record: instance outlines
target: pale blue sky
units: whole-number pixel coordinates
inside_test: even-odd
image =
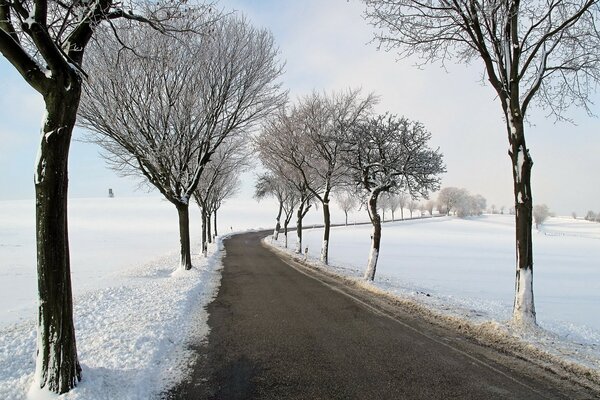
[[[450,65],[447,72],[435,65],[421,70],[414,68],[409,60],[396,62],[394,55],[379,52],[370,43],[371,29],[361,18],[362,4],[355,0],[313,0],[299,1],[225,0],[220,3],[226,9],[234,8],[242,11],[257,25],[269,28],[273,33],[286,63],[285,85],[293,98],[315,89],[337,90],[358,86],[382,96],[378,111],[389,111],[422,121],[433,134],[433,144],[440,147],[445,156],[448,172],[444,177],[443,185],[464,187],[487,198],[489,204],[510,206],[512,202],[512,184],[510,164],[507,154],[508,143],[499,105],[492,89],[479,82],[481,69],[476,61],[472,66]],[[600,161],[596,149],[600,147],[600,120],[586,117],[584,112],[574,110],[572,114],[579,125],[555,124],[540,112],[533,111],[530,120],[535,125],[528,128],[528,142],[534,162],[533,179],[534,201],[548,204],[551,209],[561,214],[568,214],[572,211],[582,214],[589,209],[600,211],[600,187],[595,178],[600,168]],[[31,198],[33,194],[33,164],[36,152],[43,104],[36,92],[26,86],[8,63],[0,57],[0,200]],[[136,191],[136,181],[116,177],[104,164],[94,145],[73,142],[70,159],[70,196],[75,197],[103,197],[111,186],[118,195],[145,195]],[[248,195],[252,182],[246,178],[244,194]],[[75,139],[81,134],[76,130]]]

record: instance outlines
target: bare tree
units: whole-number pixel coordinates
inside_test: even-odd
[[[312,174],[304,161],[306,156],[307,142],[299,127],[297,119],[293,118],[293,113],[289,113],[282,107],[278,113],[271,118],[263,125],[263,129],[255,139],[255,148],[264,167],[269,171],[284,181],[286,186],[293,192],[293,196],[289,198],[296,210],[297,222],[297,236],[296,253],[302,253],[302,220],[314,203],[314,194],[308,186],[316,186],[317,175]]]
[[[596,218],[596,213],[595,213],[591,210],[587,212],[585,217],[584,218],[585,220],[590,221],[594,221]]]
[[[35,170],[36,222],[38,289],[39,298],[37,354],[34,387],[56,393],[65,393],[74,387],[81,378],[81,369],[78,361],[73,321],[67,218],[68,158],[70,143],[79,105],[84,77],[93,75],[82,68],[84,53],[99,27],[121,20],[131,21],[130,29],[138,29],[132,23],[145,23],[160,31],[169,31],[169,22],[181,16],[180,7],[184,2],[176,0],[157,4],[143,1],[133,3],[106,0],[93,2],[30,0],[14,1],[0,0],[0,52],[21,75],[26,82],[43,97],[46,111],[43,119]],[[189,10],[200,15],[209,8],[199,8]]]
[[[467,191],[465,189],[453,187],[443,187],[438,194],[437,202],[438,204],[438,209],[442,214],[442,212],[449,216],[452,211],[456,212],[458,206],[462,201],[462,199],[468,195]]]
[[[279,232],[281,228],[281,218],[286,200],[287,192],[283,181],[277,178],[274,174],[268,172],[262,174],[257,177],[257,181],[255,185],[255,190],[254,197],[259,201],[267,197],[274,197],[278,203],[278,210],[276,218],[276,223],[272,237],[272,241],[277,241]]]
[[[445,171],[440,152],[427,147],[431,134],[419,123],[387,114],[371,118],[354,126],[347,139],[349,147],[344,158],[350,174],[350,180],[368,194],[368,211],[373,227],[370,255],[365,274],[365,279],[374,280],[381,239],[381,219],[378,213],[378,199],[382,193],[397,193],[403,191],[413,197],[421,196],[426,197],[429,191],[438,190],[440,178],[437,176]]]
[[[339,190],[335,193],[334,197],[339,206],[345,214],[345,225],[348,226],[348,212],[356,208],[358,204],[357,196],[353,193],[348,190]]]
[[[89,140],[99,144],[106,151],[109,165],[124,174],[140,176],[160,191],[162,195],[176,207],[178,212],[181,247],[181,268],[191,269],[189,225],[189,202],[212,155],[226,139],[252,129],[257,122],[278,107],[285,98],[277,81],[282,71],[277,59],[277,51],[271,34],[267,31],[251,27],[243,18],[229,16],[212,23],[209,33],[184,37],[179,35],[157,36],[145,31],[137,32],[119,31],[119,36],[133,36],[130,40],[139,42],[137,52],[124,51],[117,54],[112,47],[120,45],[115,39],[95,48],[85,66],[95,75],[86,87],[80,111],[80,124],[93,132]]]
[[[535,228],[539,230],[539,226],[543,224],[550,215],[550,211],[548,206],[545,204],[539,204],[534,206],[533,211],[533,216],[535,224]]]
[[[425,62],[445,61],[453,58],[466,63],[477,57],[483,62],[487,79],[498,96],[506,123],[512,165],[514,197],[516,214],[516,289],[513,318],[516,323],[536,324],[533,290],[532,211],[531,171],[533,163],[525,139],[525,119],[531,103],[535,100],[557,118],[564,118],[564,111],[572,104],[585,107],[589,113],[590,95],[600,80],[600,34],[598,28],[599,6],[597,0],[558,0],[522,2],[518,0],[483,1],[479,0],[436,0],[425,2],[414,0],[364,0],[368,7],[367,17],[379,31],[375,37],[389,49],[396,49],[401,57],[417,55]]]
[[[388,200],[390,212],[392,217],[392,221],[395,221],[395,213],[399,206],[400,208],[403,201],[401,197],[403,195],[401,194],[389,194],[389,200]],[[403,212],[401,207],[401,214],[403,218]]]
[[[430,216],[433,216],[433,211],[435,207],[435,202],[432,200],[428,200],[425,204],[425,208],[427,212],[428,212]]]
[[[414,200],[410,200],[407,206],[409,210],[411,220],[413,217],[413,212],[418,209],[419,203]]]
[[[193,193],[193,197],[200,208],[202,227],[202,253],[207,256],[208,244],[212,242],[213,233],[217,236],[217,226],[216,221],[217,211],[224,200],[234,195],[238,190],[240,183],[238,175],[248,169],[250,165],[249,158],[249,149],[246,145],[247,141],[247,135],[236,135],[225,139],[212,155],[210,161],[205,165],[197,186]],[[214,232],[211,233],[211,215],[214,215]]]
[[[377,99],[373,94],[362,97],[360,90],[349,90],[345,92],[334,93],[330,95],[315,93],[300,99],[295,107],[290,108],[287,125],[293,125],[294,129],[277,129],[280,134],[287,133],[287,137],[278,136],[279,141],[272,140],[270,144],[276,153],[282,155],[281,160],[297,170],[314,199],[322,205],[324,226],[323,238],[321,252],[321,261],[327,265],[331,220],[329,203],[332,191],[341,184],[344,173],[344,169],[340,161],[340,154],[344,144],[343,139],[350,127],[370,112]]]

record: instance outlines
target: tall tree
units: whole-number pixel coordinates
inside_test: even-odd
[[[280,161],[295,169],[304,182],[304,186],[316,201],[322,205],[324,230],[321,252],[321,261],[327,264],[331,222],[330,209],[330,193],[343,181],[344,169],[339,157],[344,145],[344,137],[351,126],[361,119],[366,117],[377,100],[373,94],[362,96],[360,90],[349,90],[329,95],[314,92],[310,95],[300,99],[296,105],[290,108],[287,114],[263,134],[272,138],[262,143],[262,147],[269,146],[274,154],[280,155]]]
[[[247,135],[239,135],[227,138],[212,155],[210,160],[205,166],[197,186],[193,193],[193,197],[200,208],[202,221],[202,252],[207,256],[207,244],[212,242],[212,236],[210,230],[211,215],[214,215],[214,235],[217,235],[217,227],[216,220],[217,212],[223,201],[236,193],[240,184],[239,175],[248,169],[250,164],[249,157],[249,149],[246,145],[247,141]]]
[[[290,200],[294,200],[294,208],[296,208],[297,224],[297,236],[296,253],[302,253],[302,220],[311,207],[314,201],[314,193],[308,188],[316,186],[317,176],[311,172],[307,165],[307,142],[302,132],[293,109],[290,113],[282,107],[279,112],[268,120],[263,126],[262,130],[255,140],[255,148],[264,167],[284,182],[286,186],[292,190],[293,194]]]
[[[86,87],[80,112],[81,125],[93,131],[90,140],[105,148],[112,167],[128,174],[140,176],[158,189],[165,198],[175,206],[178,212],[181,247],[181,268],[191,269],[189,222],[189,202],[211,157],[226,139],[251,129],[257,122],[279,106],[285,97],[277,80],[282,71],[277,59],[277,51],[271,34],[265,30],[253,28],[244,18],[227,16],[212,23],[209,31],[199,35],[165,35],[158,37],[147,32],[119,32],[119,37],[131,35],[131,40],[139,42],[136,51],[113,52],[113,47],[120,45],[118,40],[106,41],[95,47],[86,65],[89,70],[98,72]],[[111,71],[101,75],[99,71]]]
[[[370,118],[354,127],[347,138],[349,146],[345,153],[344,160],[350,172],[352,182],[368,194],[368,211],[373,227],[371,249],[364,279],[374,280],[381,239],[381,219],[378,213],[378,199],[381,194],[404,192],[413,197],[426,197],[429,191],[437,190],[440,182],[439,174],[445,172],[441,152],[428,148],[428,143],[431,135],[422,124],[388,114]]]
[[[80,100],[84,78],[87,74],[82,67],[85,52],[99,26],[119,20],[125,20],[146,23],[161,31],[169,30],[169,20],[179,18],[182,1],[161,2],[157,4],[141,1],[135,3],[101,0],[93,2],[70,1],[24,0],[18,1],[0,0],[0,52],[14,67],[31,87],[42,95],[46,109],[42,124],[38,153],[34,173],[36,204],[37,263],[39,300],[37,354],[34,387],[56,393],[65,393],[75,386],[81,378],[81,369],[78,361],[72,312],[72,295],[67,221],[68,161],[69,148]]]
[[[531,171],[533,163],[525,138],[525,119],[530,106],[534,100],[559,119],[564,117],[563,112],[572,104],[584,107],[589,111],[590,95],[600,80],[600,32],[597,28],[600,12],[598,0],[535,0],[527,2],[516,0],[434,0],[426,2],[415,0],[364,0],[367,5],[367,17],[377,29],[376,38],[389,49],[396,49],[401,57],[417,55],[425,62],[444,61],[454,58],[465,63],[477,57],[482,61],[488,81],[497,94],[505,120],[513,178],[516,228],[516,289],[513,318],[516,323],[536,324],[533,290],[532,211]]]

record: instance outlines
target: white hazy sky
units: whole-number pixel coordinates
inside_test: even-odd
[[[375,44],[369,44],[372,30],[362,19],[363,5],[357,0],[223,0],[220,5],[225,9],[234,9],[245,13],[253,23],[271,29],[280,48],[282,60],[286,62],[284,81],[293,99],[315,89],[328,91],[356,87],[381,96],[378,112],[390,111],[423,122],[432,133],[432,145],[440,148],[444,155],[448,171],[443,178],[443,185],[464,187],[487,198],[489,204],[508,207],[513,203],[510,161],[507,154],[508,144],[500,106],[491,87],[481,84],[481,66],[475,61],[472,66],[448,65],[447,71],[435,64],[418,70],[410,60],[397,60],[393,54],[377,51]],[[600,187],[594,177],[600,170],[600,158],[595,150],[600,147],[600,120],[588,117],[582,110],[572,110],[571,116],[578,124],[556,123],[541,110],[532,109],[527,135],[534,163],[532,182],[535,203],[547,203],[551,209],[560,214],[569,214],[574,211],[581,215],[590,209],[600,211]],[[33,198],[33,164],[36,152],[43,106],[40,96],[27,86],[4,58],[0,58],[0,199]],[[119,196],[138,195],[136,181],[118,177],[106,168],[95,146],[74,141],[70,157],[70,196],[75,197],[104,197],[110,186]],[[250,176],[245,181],[242,195],[249,196],[253,182]],[[81,137],[77,129],[74,138]]]

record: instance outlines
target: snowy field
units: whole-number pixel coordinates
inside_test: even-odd
[[[505,327],[511,317],[514,292],[514,215],[487,215],[470,219],[446,217],[388,223],[383,224],[381,250],[374,286],[386,291],[415,301],[437,311],[478,323],[493,321]],[[584,359],[577,362],[600,369],[600,231],[600,224],[566,218],[550,218],[539,231],[534,231],[534,288],[538,323],[544,330],[543,337],[531,338],[540,342],[563,342],[564,348],[559,351],[570,356],[585,353]],[[362,277],[368,256],[371,230],[370,224],[332,228],[330,240],[330,263],[335,272],[354,277]],[[312,229],[304,232],[304,247],[309,247],[309,257],[315,264],[321,249],[322,229]],[[288,248],[294,248],[296,236],[292,233]]]
[[[79,386],[61,399],[149,399],[163,388],[178,382],[188,362],[184,343],[191,338],[202,338],[207,334],[206,315],[193,313],[214,296],[220,281],[220,253],[214,245],[210,248],[212,256],[206,259],[198,254],[195,246],[192,271],[172,275],[178,265],[179,244],[177,214],[174,206],[159,198],[140,198],[71,199],[69,205],[69,228],[77,342],[84,379]],[[35,351],[36,282],[34,201],[0,201],[0,399],[24,399],[33,379]],[[221,234],[258,227],[274,218],[273,205],[267,202],[259,205],[254,201],[230,200],[219,217]],[[197,246],[200,238],[200,217],[197,206],[191,205],[190,210],[192,242]]]

